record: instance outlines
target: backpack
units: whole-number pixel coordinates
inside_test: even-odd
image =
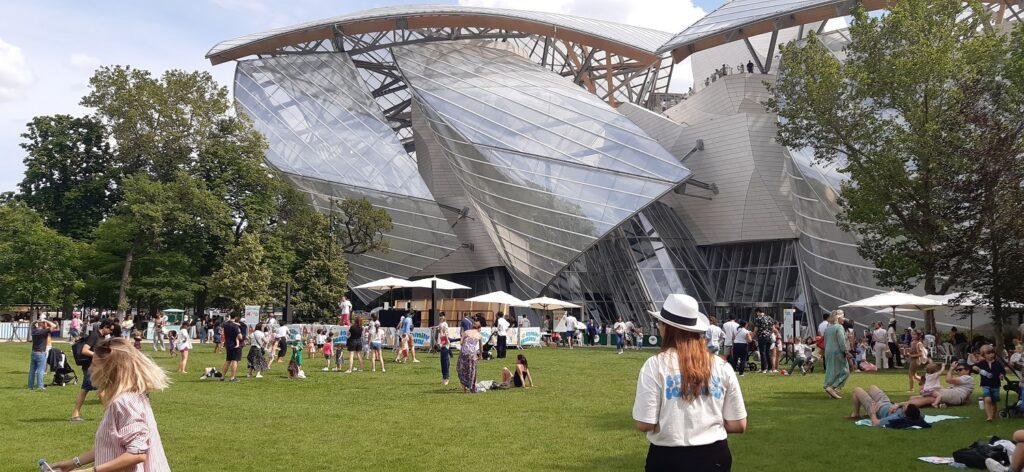
[[[993,459],[1002,464],[1009,464],[1009,458],[1002,446],[995,446],[990,444],[984,440],[979,440],[968,447],[955,451],[952,456],[955,461],[963,464],[970,468],[986,470],[985,460],[989,458]],[[992,442],[998,440],[998,438],[993,437]]]
[[[82,351],[87,338],[85,335],[77,339],[72,345],[72,355],[76,365],[85,369],[91,365],[91,357],[83,355]]]

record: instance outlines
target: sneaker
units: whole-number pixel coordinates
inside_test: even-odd
[[[227,382],[236,383],[240,381],[236,378],[232,378]]]
[[[825,392],[831,397],[835,399],[840,399],[841,397],[835,390],[834,388],[830,386],[825,386],[827,387],[824,387]]]
[[[263,376],[259,373],[257,373],[255,377],[256,378],[263,378]]]
[[[327,372],[330,370],[328,369],[330,368],[326,367],[322,369],[322,371]]]
[[[70,422],[82,422],[85,420],[80,416],[74,416],[69,419]]]
[[[414,358],[413,363],[419,363],[422,361],[417,360],[419,359],[415,359]]]
[[[1007,472],[1010,470],[1008,466],[1005,466],[994,459],[990,458],[986,458],[985,463],[986,469],[990,472]]]

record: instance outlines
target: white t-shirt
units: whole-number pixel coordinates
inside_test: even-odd
[[[187,329],[178,331],[177,350],[182,351],[186,349],[192,349],[192,345],[190,336]]]
[[[735,344],[748,344],[748,338],[749,332],[746,328],[742,327],[738,327],[734,335],[733,342]]]
[[[577,319],[571,315],[567,315],[564,319],[565,331],[574,331],[576,328]]]
[[[325,344],[326,339],[326,335],[321,334],[317,334],[315,338],[315,344],[317,345],[321,345]]]
[[[897,335],[895,330],[894,328],[890,326],[886,331],[887,335],[887,342],[892,343],[897,343],[898,341]]]
[[[722,328],[725,336],[725,346],[733,346],[736,331],[738,328],[738,323],[734,321],[728,321],[724,323]]]
[[[709,444],[728,438],[723,424],[725,420],[735,421],[745,419],[747,415],[740,387],[732,367],[718,356],[713,356],[712,374],[707,391],[690,401],[682,400],[679,393],[680,377],[678,359],[674,349],[649,358],[640,371],[632,415],[636,421],[658,425],[657,431],[647,432],[649,443],[661,446],[696,446]]]
[[[381,343],[383,338],[383,331],[380,326],[380,321],[371,321],[369,324],[370,342],[377,343]]]
[[[507,330],[511,324],[507,320],[503,318],[499,318],[497,321],[497,327],[496,331],[498,336],[507,336]]]
[[[880,327],[873,332],[873,342],[876,343],[883,343],[883,344],[887,342],[887,333],[885,329]]]
[[[626,327],[624,322],[618,321],[620,322],[616,322],[613,326],[613,330],[616,334],[620,335],[624,334]]]
[[[826,320],[821,322],[818,326],[818,334],[824,336],[824,334],[828,327],[830,323]]]
[[[712,348],[716,348],[720,347],[724,336],[724,332],[721,328],[716,325],[709,325],[706,336],[708,341],[708,346]]]
[[[288,339],[289,335],[288,327],[284,326],[280,326],[276,329],[275,333],[276,337],[283,339]]]
[[[253,344],[260,347],[264,347],[266,335],[263,331],[257,330],[252,332]]]
[[[342,314],[351,314],[352,309],[352,305],[351,301],[347,300],[343,300],[340,305]]]

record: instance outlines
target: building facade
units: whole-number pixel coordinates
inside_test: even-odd
[[[778,68],[777,46],[781,41],[804,40],[808,32],[842,28],[849,1],[733,0],[678,34],[560,14],[455,6],[388,7],[306,23],[220,42],[207,55],[213,64],[235,61],[234,95],[239,108],[269,140],[266,162],[307,194],[315,207],[329,213],[334,199],[361,197],[391,213],[395,228],[386,235],[391,251],[349,257],[353,285],[384,277],[446,276],[488,290],[503,289],[521,297],[549,295],[584,305],[584,316],[610,321],[620,317],[644,322],[671,292],[692,294],[709,314],[747,316],[757,308],[779,315],[787,308],[813,318],[844,303],[878,293],[872,266],[857,255],[855,238],[835,226],[836,196],[842,174],[811,162],[809,152],[783,148],[774,142],[777,118],[764,111],[765,86]],[[688,94],[669,94],[672,68],[691,56],[697,83]],[[823,35],[841,54],[842,31]],[[380,293],[356,291],[361,300],[371,303]],[[873,320],[871,313],[857,313],[862,322]],[[883,8],[883,2],[866,2],[867,8]]]

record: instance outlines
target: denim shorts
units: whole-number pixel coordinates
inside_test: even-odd
[[[997,403],[1000,399],[1000,387],[994,387],[982,386],[982,397],[987,397],[991,398],[993,403]]]
[[[81,390],[86,392],[93,391],[97,390],[91,382],[91,377],[88,366],[83,369],[84,370],[83,381],[81,385]]]
[[[381,350],[382,347],[380,342],[371,342],[370,345],[371,350]]]

